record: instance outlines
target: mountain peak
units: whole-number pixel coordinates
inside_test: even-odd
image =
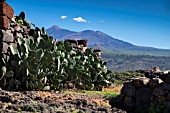
[[[52,36],[56,39],[62,38],[71,34],[77,33],[76,32],[65,29],[63,29],[56,25],[54,25],[52,26],[46,30],[49,36],[50,35]]]
[[[81,31],[84,32],[95,32],[92,30],[83,30],[85,31]]]
[[[59,30],[63,28],[58,27],[60,26],[54,25],[50,27],[51,29],[55,30],[55,29]]]
[[[88,44],[90,45],[99,44],[103,46],[107,46],[107,47],[109,46],[111,48],[119,48],[132,47],[133,45],[129,43],[116,39],[100,31],[86,30],[80,32],[76,32],[65,29],[63,29],[59,27],[56,25],[53,26],[48,29],[47,28],[47,33],[50,35],[54,36],[54,38],[58,40],[62,40],[67,38],[80,39],[86,39],[90,42]]]

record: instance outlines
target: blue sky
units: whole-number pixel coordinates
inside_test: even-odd
[[[136,45],[153,47],[160,48],[170,49],[170,0],[7,0],[8,3],[13,7],[15,11],[15,15],[19,15],[20,12],[23,11],[26,13],[26,18],[32,23],[37,24],[35,26],[48,28],[53,25],[57,25],[62,28],[69,29],[75,31],[80,31],[90,29],[90,30],[101,31],[114,37],[131,43]]]

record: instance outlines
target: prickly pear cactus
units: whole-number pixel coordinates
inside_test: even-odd
[[[106,86],[110,83],[109,80],[111,72],[107,70],[107,69],[103,62],[99,59],[97,55],[93,50],[89,48],[84,52],[80,50],[75,48],[68,42],[57,42],[53,41],[53,37],[47,35],[45,28],[40,29],[36,26],[35,29],[30,30],[30,36],[27,38],[17,38],[17,46],[10,45],[11,55],[8,61],[3,60],[4,65],[2,68],[2,75],[0,79],[6,81],[0,87],[11,90],[61,90],[67,87],[68,83],[72,84],[73,88],[92,90],[101,90],[102,86]],[[17,18],[17,21],[24,25],[25,19],[25,13],[22,12]]]

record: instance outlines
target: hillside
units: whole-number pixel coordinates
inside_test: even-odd
[[[136,55],[146,55],[163,56],[170,56],[170,50],[166,49],[161,49],[150,47],[145,47],[134,45],[130,43],[114,38],[100,31],[86,30],[80,32],[76,32],[61,28],[56,25],[53,26],[47,29],[47,33],[52,36],[57,40],[62,40],[70,38],[77,39],[87,39],[88,41],[88,46],[91,47],[95,48],[99,48],[103,50],[103,48],[106,48],[107,50],[114,51],[119,51],[120,53]]]
[[[131,55],[121,54],[105,53],[105,51],[102,55],[102,60],[106,61],[107,63],[107,67],[112,70],[119,72],[129,71],[133,71],[141,69],[146,70],[151,68],[155,66],[159,66],[161,70],[169,70],[170,65],[169,61],[170,63],[170,57],[162,56],[157,56],[141,55]]]

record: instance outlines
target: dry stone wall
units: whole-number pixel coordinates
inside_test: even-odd
[[[9,27],[9,23],[8,19],[9,19],[13,18],[14,14],[14,11],[12,7],[5,2],[6,1],[1,0],[0,3],[0,28],[3,29],[7,29]]]
[[[0,55],[1,59],[0,66],[1,69],[3,65],[4,65],[2,59],[3,57],[5,61],[8,61],[10,54],[10,48],[9,50],[10,45],[12,45],[17,46],[17,45],[16,41],[18,37],[25,38],[27,38],[29,34],[30,28],[30,26],[25,26],[18,24],[15,20],[14,11],[11,6],[6,3],[7,2],[1,1],[0,2]]]
[[[170,72],[166,74],[160,73],[159,76],[154,77],[156,78],[148,78],[144,77],[140,78],[136,78],[129,82],[124,83],[124,85],[121,91],[121,94],[119,98],[119,103],[120,107],[124,109],[130,113],[170,113]]]
[[[26,38],[30,35],[28,35],[30,29],[27,28],[27,26],[22,26],[14,21],[10,20],[9,19],[10,23],[9,21],[9,27],[6,29],[0,29],[0,37],[1,41],[0,39],[1,47],[1,54],[7,56],[9,55],[9,49],[10,45],[15,45],[16,47],[16,39],[19,37],[24,38],[22,37]]]

